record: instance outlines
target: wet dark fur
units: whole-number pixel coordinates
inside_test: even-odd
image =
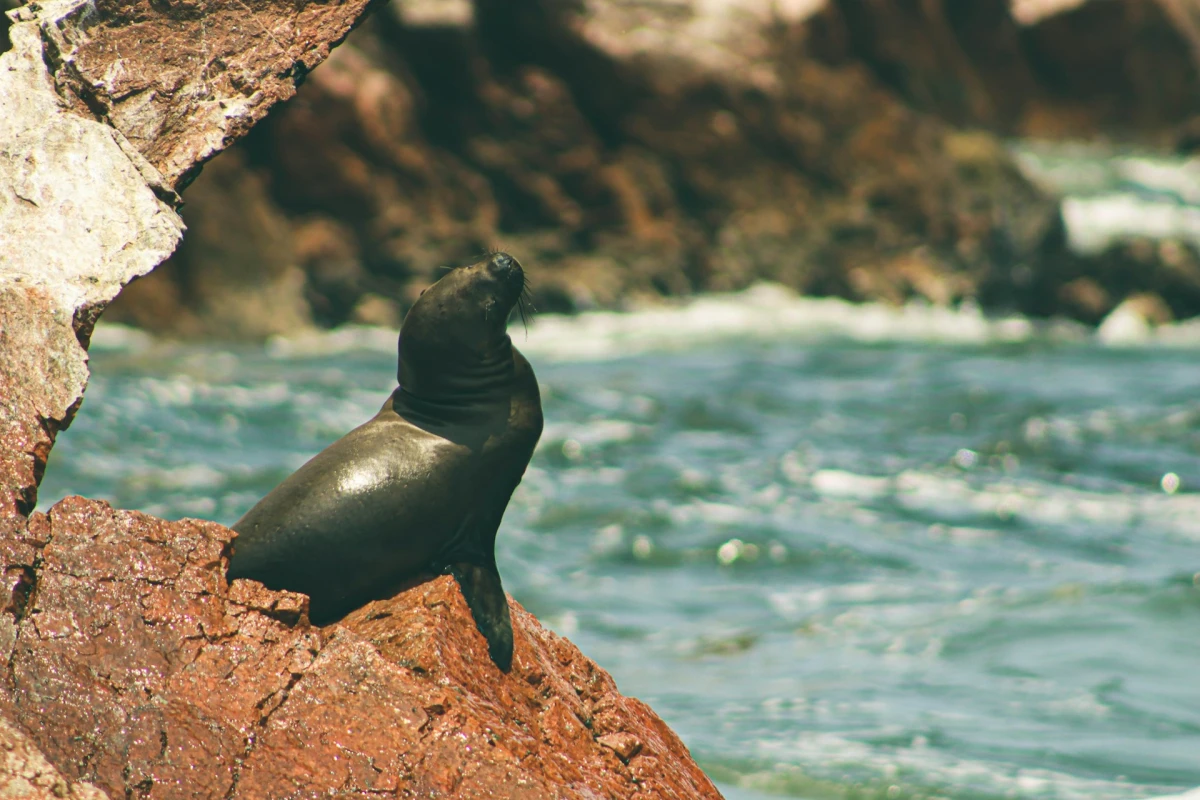
[[[524,473],[543,426],[538,384],[529,364],[512,344],[504,328],[514,306],[522,308],[527,285],[520,265],[507,254],[495,252],[476,264],[452,270],[424,292],[406,316],[399,341],[398,386],[375,417],[326,448],[272,491],[233,526],[238,533],[228,577],[257,579],[272,588],[298,591],[310,595],[312,622],[327,625],[372,600],[386,598],[419,574],[434,572],[455,576],[497,666],[510,669],[513,643],[509,611],[494,557],[494,540],[508,501]]]

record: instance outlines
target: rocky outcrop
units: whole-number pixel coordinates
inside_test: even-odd
[[[829,65],[811,56],[811,3],[664,3],[594,0],[578,7],[553,1],[480,0],[441,17],[413,13],[438,4],[407,3],[376,17],[312,76],[295,101],[263,123],[244,143],[247,178],[271,188],[271,202],[289,219],[312,310],[325,325],[363,317],[365,304],[396,303],[393,318],[443,264],[465,259],[498,242],[533,266],[535,300],[543,311],[619,305],[633,298],[741,288],[759,279],[776,280],[806,293],[898,302],[914,296],[945,304],[990,291],[1062,254],[1057,203],[1024,180],[1001,145],[987,133],[963,133],[908,107],[860,64]],[[205,263],[226,250],[218,227],[185,240],[178,261]],[[223,194],[203,185],[214,177],[200,176],[184,218],[219,217]],[[166,320],[186,320],[197,296],[176,288],[180,309]],[[266,244],[235,257],[240,270],[252,273]],[[114,313],[141,322],[132,293]]]
[[[307,598],[224,578],[232,531],[196,519],[171,523],[80,498],[69,498],[0,537],[7,591],[0,621],[0,656],[8,667],[0,684],[0,710],[21,726],[62,775],[120,797],[166,798],[399,797],[577,798],[719,798],[677,737],[642,702],[619,695],[611,678],[565,640],[543,629],[533,617],[514,604],[515,656],[510,674],[497,670],[452,578],[419,583],[390,600],[373,603],[333,627],[313,628],[307,622]]]
[[[169,203],[172,192],[150,164],[113,128],[71,109],[56,90],[54,75],[47,68],[48,31],[58,33],[78,9],[71,3],[49,3],[42,18],[25,12],[10,32],[13,48],[0,57],[0,222],[0,414],[0,516],[28,512],[33,506],[35,489],[56,431],[69,424],[87,381],[85,346],[98,312],[133,276],[151,269],[171,253],[183,229]]]
[[[1200,315],[1200,253],[1190,244],[1174,240],[1156,241],[1145,237],[1114,242],[1097,254],[1065,258],[1035,276],[1028,288],[1030,307],[1037,313],[1067,312],[1073,317],[1089,323],[1098,323],[1126,299],[1148,294],[1157,297],[1169,316],[1180,319]]]

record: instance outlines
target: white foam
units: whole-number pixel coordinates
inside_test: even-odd
[[[1117,336],[1110,331],[1096,337],[1083,325],[1061,319],[1035,322],[1022,316],[990,317],[970,301],[952,309],[917,302],[898,307],[876,303],[853,303],[837,298],[808,298],[778,284],[761,283],[739,292],[711,294],[623,311],[591,311],[573,315],[540,314],[530,322],[527,332],[510,325],[512,340],[523,352],[540,360],[575,362],[614,359],[643,353],[686,350],[721,341],[786,339],[816,341],[834,338],[868,343],[899,342],[980,345],[1046,339],[1065,342],[1086,341],[1090,337],[1099,344],[1186,347],[1200,347],[1200,318]],[[265,346],[268,356],[281,360],[334,356],[357,351],[395,356],[398,332],[390,328],[350,325],[327,331],[309,330],[292,335],[272,337]],[[93,340],[98,350],[137,351],[176,348],[186,352],[186,346],[159,343],[147,334],[122,325],[99,326]],[[1200,214],[1197,210],[1197,231],[1200,236]]]
[[[560,443],[572,440],[583,446],[592,446],[630,441],[640,434],[649,433],[651,429],[646,426],[640,426],[628,421],[616,419],[595,419],[582,424],[556,423],[547,423],[540,441],[551,443]]]
[[[1200,317],[1169,324],[1163,325],[1155,329],[1152,343],[1169,347],[1192,348],[1200,347]]]
[[[651,351],[683,349],[718,340],[753,338],[774,339],[782,335],[815,338],[838,337],[867,342],[902,341],[976,344],[1028,340],[1037,332],[1034,324],[1024,317],[988,318],[973,303],[950,309],[920,303],[897,307],[875,304],[855,304],[841,299],[805,297],[777,284],[761,283],[740,292],[710,294],[675,303],[623,312],[594,311],[572,316],[542,315],[532,321],[526,338],[516,331],[513,337],[524,352],[543,358],[576,361],[606,359]]]
[[[1178,794],[1155,796],[1147,800],[1200,800],[1200,786],[1198,788]]]
[[[1132,193],[1115,193],[1093,197],[1076,197],[1063,199],[1062,211],[1070,245],[1077,252],[1091,254],[1100,252],[1116,241],[1133,237],[1145,237],[1153,239],[1181,239],[1200,245],[1200,209],[1168,200],[1151,200]]]
[[[398,334],[394,329],[360,325],[345,325],[332,330],[306,330],[295,334],[274,336],[269,339],[266,346],[267,352],[272,357],[282,359],[335,355],[355,351],[395,353],[397,349]]]
[[[706,523],[719,526],[746,525],[756,522],[762,515],[757,511],[739,505],[693,500],[687,504],[672,506],[668,512],[673,524],[680,526],[686,526],[698,523]]]
[[[1126,800],[1141,793],[1127,782],[1084,778],[1053,770],[1019,768],[1006,763],[954,757],[940,748],[930,747],[923,737],[916,736],[908,747],[878,748],[832,733],[805,732],[792,737],[758,741],[759,756],[786,767],[741,776],[736,783],[747,788],[786,790],[789,781],[788,768],[803,770],[809,778],[820,778],[823,772],[837,778],[847,771],[856,772],[864,769],[874,774],[874,781],[899,784],[913,782],[922,788],[933,786],[952,792],[978,792],[1011,797],[1044,797],[1059,800]],[[1200,800],[1195,792],[1156,800]]]
[[[883,496],[890,492],[892,488],[891,479],[884,477],[865,476],[841,470],[826,469],[815,472],[810,479],[812,487],[818,493],[829,496],[843,498],[871,499]]]
[[[980,486],[952,474],[908,470],[891,477],[863,475],[841,470],[818,470],[808,479],[814,491],[828,498],[867,501],[888,498],[906,508],[945,515],[987,515],[1001,520],[1018,519],[1034,525],[1064,525],[1081,522],[1120,527],[1138,524],[1176,537],[1194,540],[1200,538],[1200,530],[1193,521],[1200,517],[1200,495],[1144,492],[1127,494],[1091,491],[1063,486],[1050,486],[1033,482],[1004,479]]]
[[[800,588],[772,591],[767,596],[767,600],[774,610],[784,618],[794,621],[803,619],[816,612],[836,606],[844,606],[905,603],[930,594],[930,588],[920,589],[910,584],[904,584],[888,581],[846,583],[812,589]],[[944,597],[954,597],[961,592],[961,585],[955,581],[945,581],[935,588]],[[909,614],[909,609],[896,609]]]
[[[93,351],[132,352],[141,352],[149,349],[155,344],[156,340],[151,334],[134,327],[117,323],[107,323],[101,322],[95,326],[88,348]]]
[[[1181,163],[1162,159],[1139,156],[1129,156],[1114,159],[1114,165],[1118,174],[1127,180],[1156,191],[1172,195],[1189,204],[1200,205],[1200,159],[1193,158]]]

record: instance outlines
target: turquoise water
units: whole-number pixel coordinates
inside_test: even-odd
[[[537,321],[526,336],[516,332],[542,382],[548,427],[501,529],[497,551],[507,589],[545,624],[566,635],[671,724],[729,798],[1139,798],[1179,793],[1200,786],[1200,376],[1197,346],[1104,348],[1079,329],[916,308],[897,311],[791,298],[766,289],[671,310]],[[373,414],[394,384],[393,332],[353,330],[248,348],[166,346],[101,324],[93,357],[93,379],[79,418],[55,447],[42,491],[42,508],[71,492],[170,517],[198,516],[229,523],[312,454]]]

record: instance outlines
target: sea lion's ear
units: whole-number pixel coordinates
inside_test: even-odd
[[[419,294],[419,297],[424,295],[423,294],[428,290],[428,287],[422,289]]]

